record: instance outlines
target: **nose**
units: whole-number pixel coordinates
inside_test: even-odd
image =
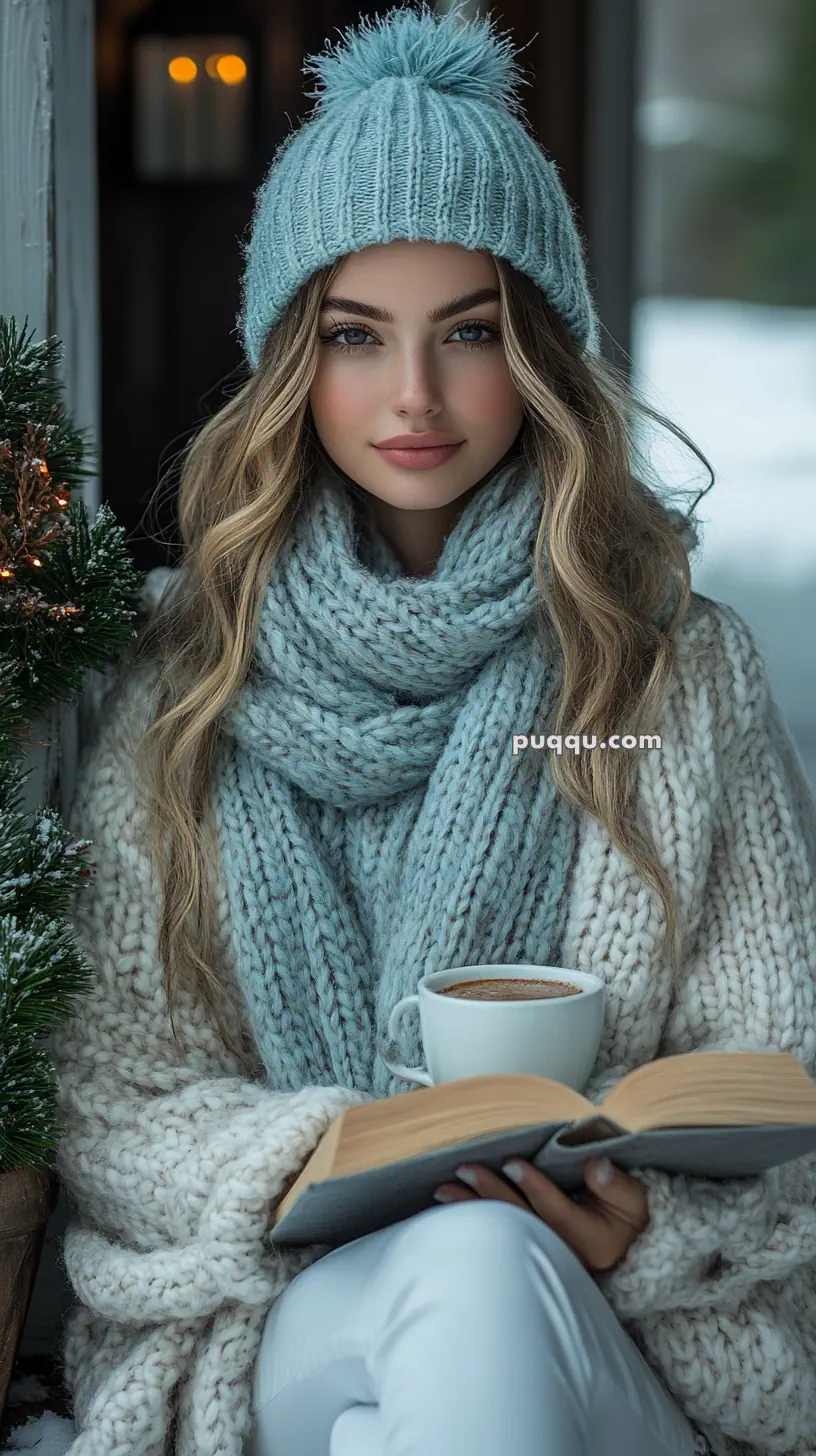
[[[442,409],[443,396],[438,367],[428,351],[416,348],[407,350],[398,357],[391,366],[393,373],[391,382],[392,406],[395,413],[422,416]]]

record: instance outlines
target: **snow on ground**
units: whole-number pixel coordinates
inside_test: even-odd
[[[633,314],[632,354],[636,385],[650,403],[683,428],[708,457],[717,477],[713,488],[700,504],[701,519],[707,522],[699,577],[724,567],[758,579],[786,581],[816,573],[816,309],[789,308],[724,301],[648,298],[638,301]],[[651,458],[674,484],[703,486],[706,477],[695,458],[661,429],[650,448]]]

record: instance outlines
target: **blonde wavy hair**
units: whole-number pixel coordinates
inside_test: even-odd
[[[257,369],[186,445],[177,496],[182,556],[172,587],[119,662],[119,686],[139,658],[159,660],[152,717],[136,748],[136,780],[144,794],[149,854],[161,887],[158,945],[174,1041],[181,1047],[174,1017],[182,984],[203,1003],[230,1049],[243,1061],[248,1052],[221,1016],[227,978],[220,972],[214,886],[216,843],[210,808],[212,771],[221,717],[239,693],[250,665],[264,591],[321,452],[307,398],[319,360],[319,308],[341,262],[312,274],[267,337]],[[630,462],[640,456],[633,423],[638,413],[663,424],[693,451],[714,478],[707,460],[681,429],[636,396],[625,373],[607,361],[580,354],[562,321],[533,282],[501,258],[494,258],[500,289],[501,329],[508,368],[525,410],[516,450],[543,481],[544,499],[534,566],[541,595],[540,631],[560,649],[560,685],[554,717],[541,730],[560,734],[652,732],[673,673],[676,631],[692,597],[686,537],[690,521],[633,474]],[[665,909],[665,938],[675,983],[679,977],[676,896],[652,845],[633,821],[636,751],[545,755],[559,793],[603,824],[611,840],[659,894]],[[666,620],[666,597],[676,600]]]

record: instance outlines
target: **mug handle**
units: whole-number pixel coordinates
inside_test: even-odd
[[[381,1053],[382,1059],[389,1071],[400,1077],[417,1082],[428,1087],[433,1086],[432,1080],[427,1071],[421,1068],[410,1068],[398,1063],[392,1063]],[[396,1040],[396,1029],[398,1020],[402,1013],[412,1005],[419,1005],[419,997],[416,993],[402,998],[393,1007],[388,1020],[388,1035],[391,1040]]]

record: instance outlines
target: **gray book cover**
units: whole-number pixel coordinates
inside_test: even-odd
[[[432,1207],[441,1207],[432,1197],[439,1183],[455,1181],[455,1168],[463,1162],[480,1162],[501,1176],[501,1164],[514,1155],[531,1162],[568,1194],[586,1187],[582,1171],[585,1162],[604,1153],[624,1172],[641,1167],[718,1179],[748,1176],[793,1160],[816,1149],[816,1126],[786,1125],[665,1129],[631,1134],[600,1114],[576,1124],[560,1122],[530,1125],[514,1130],[493,1133],[370,1170],[310,1184],[268,1237],[272,1244],[295,1246],[317,1243],[343,1244]]]

